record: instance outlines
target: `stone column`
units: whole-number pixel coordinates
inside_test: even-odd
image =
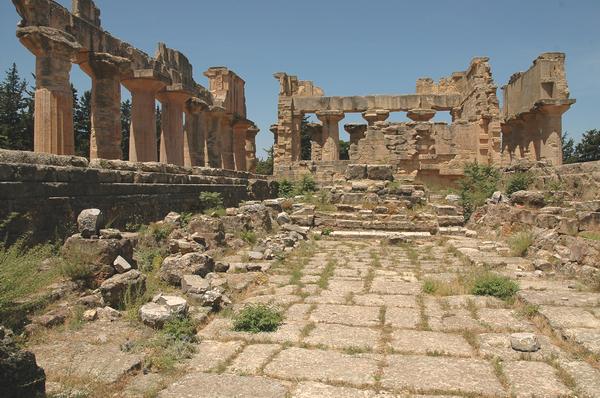
[[[343,111],[333,110],[326,110],[324,111],[318,111],[316,114],[318,118],[323,124],[323,138],[322,161],[332,161],[339,160],[339,121],[343,119],[344,115]]]
[[[247,131],[253,124],[248,120],[243,119],[235,122],[233,126],[233,149],[234,155],[235,169],[241,171],[247,171],[246,152],[245,147],[247,143]]]
[[[257,163],[256,152],[256,136],[260,130],[254,125],[252,125],[246,130],[245,143],[246,165],[246,170],[252,173],[256,172]]]
[[[184,140],[183,119],[184,108],[186,101],[191,97],[187,93],[179,91],[163,91],[157,95],[157,99],[162,103],[161,125],[160,162],[184,166],[183,151]]]
[[[301,160],[301,131],[302,127],[303,113],[298,115],[293,115],[292,122],[291,135],[292,161],[297,161]]]
[[[562,145],[561,134],[562,136],[562,114],[566,112],[570,107],[570,103],[561,104],[560,102],[556,104],[544,104],[539,107],[538,120],[538,126],[541,136],[539,148],[540,159],[545,159],[550,160],[553,166],[558,166],[563,164]]]
[[[157,80],[149,78],[134,78],[125,80],[124,79],[123,84],[131,93],[131,119],[129,143],[129,160],[135,162],[156,162],[158,157],[157,144],[156,117],[156,96],[159,91],[165,87],[166,83],[161,80]]]
[[[220,119],[219,135],[220,141],[220,145],[222,164],[223,169],[231,170],[235,170],[235,165],[233,143],[233,118],[232,114],[224,113]]]
[[[311,161],[322,161],[323,132],[323,125],[318,123],[310,123],[306,126],[310,135],[311,143]]]
[[[70,84],[71,61],[76,55],[80,48],[75,39],[64,33],[50,28],[44,28],[44,31],[36,27],[18,28],[17,35],[20,40],[36,57],[36,79],[34,125],[34,151],[39,152],[63,155],[74,155],[73,109],[73,95]],[[54,30],[56,34],[48,34]]]
[[[211,106],[210,111],[206,114],[207,122],[206,120],[207,128],[206,151],[206,158],[209,166],[215,168],[222,168],[222,163],[220,133],[221,120],[225,115],[225,109],[217,106]]]
[[[208,109],[208,104],[198,98],[191,98],[186,102],[185,111],[185,129],[183,149],[184,166],[189,167],[204,166],[205,162],[206,124],[203,119],[205,118],[204,111]]]
[[[367,125],[363,124],[355,123],[349,123],[344,125],[344,130],[349,133],[350,138],[349,157],[351,161],[357,156],[358,150],[359,140],[365,137],[365,133],[367,129]]]
[[[91,103],[91,126],[90,149],[90,159],[122,159],[121,138],[121,89],[120,85],[121,77],[130,65],[129,59],[114,56],[107,53],[94,53],[90,52],[81,64],[82,70],[92,78]]]
[[[386,121],[389,116],[390,111],[377,109],[378,110],[368,110],[362,113],[362,117],[367,121],[369,126],[374,126],[375,122],[382,121]]]

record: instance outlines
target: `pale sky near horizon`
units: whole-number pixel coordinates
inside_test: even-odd
[[[467,68],[472,57],[489,56],[501,103],[501,88],[513,73],[526,70],[540,53],[550,51],[566,52],[567,72],[571,96],[578,101],[564,116],[563,129],[577,139],[587,130],[600,127],[600,0],[511,0],[497,1],[475,0],[433,0],[411,1],[373,0],[368,2],[355,0],[231,0],[227,1],[161,0],[95,0],[100,9],[103,28],[119,38],[150,54],[154,54],[157,42],[161,41],[185,54],[194,66],[194,79],[206,87],[207,81],[202,72],[211,66],[225,65],[245,79],[248,118],[256,122],[261,130],[258,139],[259,156],[264,156],[263,149],[272,145],[273,138],[268,128],[277,118],[278,82],[271,76],[280,70],[313,81],[329,95],[404,94],[414,93],[416,78],[427,76],[437,79]],[[35,59],[15,38],[15,28],[19,18],[11,1],[0,2],[0,70],[2,74],[15,61],[21,74],[31,80]],[[72,81],[80,92],[90,88],[90,79],[74,64],[71,75]],[[346,117],[340,124],[361,120],[360,115],[353,114]],[[389,120],[407,120],[403,113],[393,113]],[[70,0],[58,0],[60,4],[70,7]],[[122,87],[123,98],[128,98],[128,91]],[[448,120],[447,115],[438,115],[439,120]]]

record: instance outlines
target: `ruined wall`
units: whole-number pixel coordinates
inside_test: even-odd
[[[140,163],[121,161],[98,160],[89,162],[84,158],[41,154],[30,152],[0,150],[0,220],[4,221],[19,215],[27,215],[29,222],[25,229],[30,228],[40,237],[52,237],[56,229],[61,230],[69,220],[74,223],[78,213],[84,208],[100,208],[115,227],[122,227],[128,223],[146,223],[162,218],[170,211],[187,212],[200,210],[199,194],[206,191],[222,193],[226,206],[233,206],[244,200],[271,198],[272,187],[268,181],[250,173],[200,167],[192,168],[156,163]],[[4,224],[0,222],[0,238],[10,232]]]

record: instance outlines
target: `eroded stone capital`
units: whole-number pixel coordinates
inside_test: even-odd
[[[129,59],[112,55],[108,53],[92,52],[82,53],[79,62],[82,70],[89,75],[95,78],[112,78],[116,76],[120,78],[126,76],[131,67],[131,62]]]
[[[335,110],[324,110],[320,111],[317,111],[316,114],[317,118],[324,123],[336,123],[343,119],[345,115],[343,111]]]
[[[17,36],[23,45],[29,49],[32,53],[38,57],[46,56],[59,57],[73,60],[82,48],[81,46],[73,36],[63,31],[53,28],[38,26],[31,26],[17,29]]]
[[[361,114],[363,118],[367,121],[369,125],[373,125],[375,122],[384,121],[389,117],[390,112],[387,110],[380,109],[377,109],[373,110],[368,110],[364,112]]]
[[[199,114],[209,109],[209,105],[204,101],[198,98],[194,97],[192,97],[186,101],[185,111],[190,114]]]
[[[407,117],[412,120],[414,121],[421,122],[425,122],[429,121],[435,116],[436,112],[435,110],[431,109],[425,109],[420,108],[416,109],[412,109],[407,112]]]

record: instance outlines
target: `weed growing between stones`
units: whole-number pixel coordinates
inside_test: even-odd
[[[237,314],[233,317],[233,330],[253,333],[268,332],[275,332],[283,322],[283,316],[280,310],[271,306],[263,304],[253,304],[245,307]]]
[[[471,215],[476,208],[484,204],[487,199],[491,197],[496,190],[500,179],[500,175],[497,169],[491,166],[481,165],[475,162],[466,165],[464,169],[464,178],[459,181],[460,189],[461,204],[464,209],[464,215],[465,221],[468,221]]]
[[[329,280],[333,275],[336,264],[336,260],[329,260],[325,268],[320,276],[318,283],[319,288],[323,289],[327,289],[329,282]]]
[[[224,204],[222,195],[217,192],[201,192],[199,196],[199,204],[201,208],[205,213],[224,208]]]
[[[490,296],[496,297],[505,300],[511,299],[519,289],[519,285],[514,281],[507,277],[491,273],[485,273],[478,276],[474,281],[471,293],[475,295]]]
[[[510,248],[513,255],[523,257],[526,255],[529,248],[533,242],[533,234],[529,232],[519,232],[509,238],[508,243]]]
[[[240,234],[240,238],[244,241],[252,245],[256,244],[256,243],[258,239],[257,235],[254,231],[250,230],[246,230],[248,231],[242,231]]]
[[[506,194],[510,195],[515,192],[523,190],[527,190],[533,181],[533,177],[530,173],[526,172],[518,172],[511,175],[506,184]]]

